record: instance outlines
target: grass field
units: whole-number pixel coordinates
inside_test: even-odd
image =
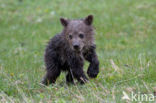
[[[156,0],[81,0],[22,0],[0,0],[0,103],[49,103],[53,102],[60,103],[102,103],[131,103],[135,102],[131,100],[122,100],[123,92],[130,97],[132,92],[139,94],[152,94],[156,93]],[[56,84],[52,86],[44,87],[39,83],[45,73],[45,68],[43,60],[44,49],[49,39],[57,33],[61,32],[62,27],[59,21],[59,17],[76,18],[83,18],[89,14],[94,14],[94,25],[96,29],[96,36],[95,34],[97,48],[97,52],[100,62],[100,72],[97,78],[90,80],[90,82],[84,85],[75,85],[67,86],[65,80],[65,73],[62,73],[60,77],[57,80]],[[88,64],[87,62],[84,69],[87,70]],[[150,103],[148,102],[144,100],[145,103]],[[152,102],[156,102],[156,99]]]

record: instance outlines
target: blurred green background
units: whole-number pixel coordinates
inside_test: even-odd
[[[124,103],[130,101],[122,99],[123,91],[130,96],[132,92],[138,93],[138,92],[147,94],[156,92],[156,0],[18,0],[0,0],[0,102],[4,103],[8,102],[13,103],[19,103],[23,102],[30,103],[52,103],[50,102],[63,103],[75,102],[82,103]],[[62,28],[59,19],[61,17],[65,17],[70,19],[83,18],[90,14],[94,14],[94,26],[96,29],[96,36],[95,34],[97,48],[97,52],[100,62],[100,73],[96,79],[92,79],[89,83],[83,85],[68,86],[65,82],[65,73],[62,73],[55,85],[46,87],[40,86],[40,81],[45,73],[44,69],[45,69],[43,60],[44,50],[46,45],[50,38],[54,36],[57,33],[61,32]],[[87,70],[88,64],[86,62],[84,69]]]

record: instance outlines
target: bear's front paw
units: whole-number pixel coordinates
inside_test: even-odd
[[[91,78],[96,78],[99,72],[99,69],[97,68],[92,68],[90,66],[87,72],[88,76]]]

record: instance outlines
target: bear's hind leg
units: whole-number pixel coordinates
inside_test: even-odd
[[[52,84],[50,83],[55,83],[55,82],[57,78],[60,74],[61,72],[61,70],[57,68],[52,68],[54,69],[48,69],[47,72],[42,81],[42,84],[47,85]]]

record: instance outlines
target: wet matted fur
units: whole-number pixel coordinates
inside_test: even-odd
[[[49,42],[46,48],[45,53],[45,58],[44,56],[46,68],[46,73],[42,81],[43,84],[46,85],[53,83],[55,83],[56,80],[59,75],[60,75],[61,71],[65,71],[67,72],[66,79],[67,83],[74,83],[74,78],[75,78],[82,84],[83,84],[88,81],[88,79],[85,74],[83,70],[84,60],[86,60],[91,63],[90,64],[88,68],[87,73],[89,77],[93,78],[97,77],[97,76],[99,72],[99,63],[98,58],[95,51],[96,47],[94,43],[94,29],[92,25],[93,20],[93,16],[91,15],[90,15],[83,19],[71,20],[63,18],[60,18],[61,23],[64,27],[64,28],[61,33],[54,36]]]

